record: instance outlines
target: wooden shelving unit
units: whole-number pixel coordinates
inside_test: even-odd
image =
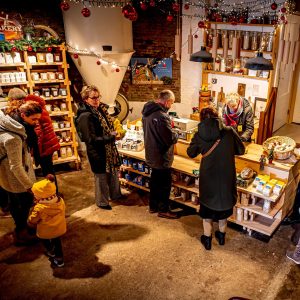
[[[266,196],[259,192],[251,185],[246,188],[238,187],[238,193],[246,194],[249,198],[248,205],[242,205],[239,201],[236,205],[236,209],[241,209],[243,217],[240,221],[236,219],[237,215],[234,215],[228,220],[241,226],[247,230],[250,235],[255,231],[271,236],[280,224],[281,221],[287,214],[292,207],[296,191],[300,177],[299,173],[300,167],[300,161],[293,163],[287,163],[274,160],[273,164],[265,165],[264,174],[272,176],[285,182],[286,186],[279,195]],[[236,157],[236,167],[238,173],[245,167],[250,167],[259,174],[259,160],[263,150],[262,145],[250,144],[247,148],[247,152],[245,155]],[[177,172],[191,176],[194,176],[192,171],[199,168],[199,162],[181,156],[175,155],[172,169]],[[136,152],[119,149],[121,155],[141,161],[145,161],[145,151]],[[180,181],[172,182],[172,186],[177,187],[188,192],[193,193],[199,196],[199,192],[198,188],[192,185],[188,187],[185,182]],[[190,201],[183,201],[182,197],[175,197],[171,195],[170,199],[177,202],[194,208],[198,211],[200,206],[195,204]],[[265,201],[270,201],[271,207],[267,213],[263,208]],[[120,179],[124,182],[124,180],[129,184],[137,188],[141,188],[141,186],[128,182],[124,179]],[[134,172],[129,166],[124,169]],[[245,210],[248,218],[244,219],[244,212]],[[142,187],[143,191],[144,190],[148,191],[148,188]],[[142,172],[138,172],[138,174],[145,176]]]
[[[67,111],[53,111],[49,113],[50,117],[54,120],[59,120],[63,122],[65,121],[69,123],[70,127],[55,129],[53,130],[59,135],[63,132],[69,132],[71,142],[62,142],[60,147],[71,147],[72,156],[66,157],[61,157],[53,162],[56,164],[70,162],[74,162],[78,169],[80,166],[80,160],[77,149],[78,145],[76,141],[76,132],[73,120],[73,114],[71,102],[72,100],[70,93],[70,86],[71,82],[69,81],[68,72],[69,65],[67,64],[66,55],[66,47],[64,44],[52,47],[56,53],[59,53],[61,58],[60,61],[52,62],[44,62],[30,63],[28,57],[29,56],[35,55],[34,52],[29,52],[26,50],[20,52],[22,61],[21,63],[9,64],[0,64],[0,71],[3,72],[26,72],[26,81],[18,82],[0,82],[0,86],[7,91],[14,86],[19,87],[31,94],[39,90],[40,95],[47,101],[52,101],[48,104],[56,103],[59,107],[60,103],[65,103],[67,107]],[[32,73],[44,73],[46,72],[58,72],[63,74],[63,79],[41,80],[32,80]],[[65,95],[52,96],[48,97],[44,97],[41,91],[44,88],[48,88],[65,89],[66,91]],[[37,54],[42,52],[46,54],[45,50],[37,50]]]
[[[213,74],[225,76],[233,77],[250,78],[248,79],[259,80],[266,81],[270,80],[268,78],[264,78],[260,77],[246,75],[240,74],[231,73],[223,72],[214,71],[204,70],[203,73],[206,74]]]

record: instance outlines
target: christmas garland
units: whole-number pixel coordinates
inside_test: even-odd
[[[60,39],[39,37],[40,38],[32,38],[32,40],[28,40],[24,39],[8,41],[7,40],[3,41],[0,41],[0,49],[2,52],[9,51],[21,51],[25,50],[32,51],[36,51],[38,48],[43,49],[52,46],[60,45],[62,42]]]

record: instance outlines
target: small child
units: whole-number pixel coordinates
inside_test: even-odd
[[[63,267],[64,263],[62,247],[60,238],[66,231],[65,206],[64,200],[56,194],[56,186],[54,182],[54,175],[48,174],[45,179],[35,183],[32,188],[35,199],[35,205],[28,219],[28,225],[31,227],[37,227],[37,235],[42,241],[46,249],[45,255],[46,254],[51,262],[51,267]]]

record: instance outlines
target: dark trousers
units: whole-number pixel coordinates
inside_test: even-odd
[[[14,220],[16,227],[16,232],[20,232],[22,230],[27,228],[27,221],[29,214],[30,209],[33,204],[33,196],[32,194],[27,192],[21,193],[15,193],[7,192],[9,200],[9,209],[12,216]]]
[[[9,209],[9,205],[8,194],[4,189],[0,187],[0,206],[3,211],[8,211]]]
[[[46,156],[40,157],[40,164],[43,176],[45,177],[46,175],[50,174],[54,175],[55,179],[56,191],[58,194],[58,190],[57,179],[56,179],[54,167],[52,159],[52,155],[48,155],[50,156]]]
[[[56,258],[63,258],[62,244],[61,243],[60,237],[56,237],[58,238],[48,239],[42,239],[42,241],[47,251],[52,252],[54,253]]]
[[[172,183],[171,174],[171,169],[156,169],[152,169],[150,184],[150,199],[149,206],[151,210],[157,210],[160,212],[165,212],[169,211],[169,200],[171,188],[171,181]]]

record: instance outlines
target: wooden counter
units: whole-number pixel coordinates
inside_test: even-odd
[[[236,169],[238,173],[245,167],[250,167],[259,174],[263,174],[270,175],[271,180],[274,178],[286,182],[285,188],[278,197],[274,195],[267,197],[260,193],[251,185],[247,188],[242,188],[238,187],[239,199],[242,193],[249,198],[249,203],[245,205],[239,200],[234,211],[238,209],[242,210],[245,219],[237,219],[237,214],[233,215],[229,220],[242,226],[251,234],[252,230],[257,231],[270,236],[280,224],[281,221],[288,213],[292,209],[299,180],[300,160],[290,159],[283,161],[276,160],[271,164],[266,164],[263,171],[260,171],[260,158],[263,152],[263,146],[255,144],[249,144],[246,148],[246,153],[241,156],[236,156]],[[176,145],[181,155],[174,155],[174,160],[172,165],[172,169],[184,174],[195,177],[192,170],[198,170],[201,162],[201,155],[197,161],[186,157],[186,149],[189,143],[185,141],[182,141]],[[145,161],[145,151],[135,152],[121,149],[119,152],[123,156],[133,158],[141,161]],[[174,181],[173,185],[199,196],[199,191],[197,187],[191,186],[187,186],[183,183]],[[197,205],[172,197],[171,199],[189,206],[199,209]],[[272,202],[270,211],[266,212],[263,207],[266,200]],[[148,191],[149,189],[127,182],[129,184]],[[139,172],[132,170],[132,171],[141,175],[146,176]]]

